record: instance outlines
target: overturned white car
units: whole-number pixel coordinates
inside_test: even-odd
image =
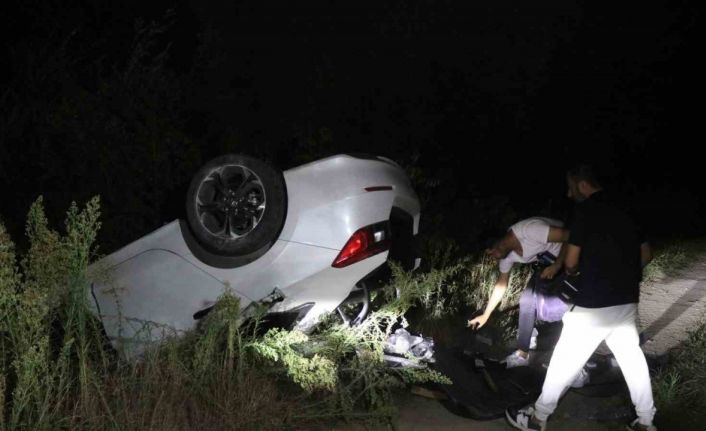
[[[388,259],[394,259],[410,270],[419,265],[413,244],[418,228],[420,212],[419,200],[403,170],[391,160],[380,157],[338,155],[281,172],[256,159],[240,155],[226,155],[210,161],[195,174],[187,194],[187,220],[175,220],[93,264],[94,273],[104,274],[91,283],[89,295],[112,343],[120,349],[136,347],[135,343],[157,339],[167,333],[173,334],[193,328],[227,289],[240,298],[242,308],[254,302],[270,303],[270,315],[277,315],[289,325],[307,329],[316,323],[320,315],[338,308],[344,320],[353,324],[366,317],[369,281],[385,268]],[[340,305],[358,297],[363,305],[348,316]]]

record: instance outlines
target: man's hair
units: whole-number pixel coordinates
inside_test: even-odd
[[[512,236],[515,234],[509,229],[502,237],[496,238],[491,241],[488,248],[491,249],[495,249],[501,252],[505,256],[512,251]]]
[[[568,170],[567,175],[578,183],[580,181],[586,181],[590,185],[596,188],[602,188],[601,183],[598,179],[596,171],[592,165],[584,164],[580,164]]]

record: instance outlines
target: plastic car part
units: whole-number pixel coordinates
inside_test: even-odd
[[[416,360],[430,363],[434,363],[434,342],[432,338],[419,335],[413,335],[403,328],[398,328],[395,332],[388,337],[383,349],[384,353],[388,355],[410,355]]]
[[[284,312],[271,312],[265,315],[262,320],[258,325],[258,334],[263,335],[270,329],[276,328],[291,329],[299,322],[303,319],[306,314],[310,311],[314,304],[312,303],[306,303]]]
[[[258,311],[253,311],[255,304],[259,304],[260,310],[272,308],[271,307],[275,304],[284,300],[285,296],[283,292],[279,288],[275,287],[271,293],[255,303],[252,303],[245,309],[243,314],[247,317],[251,315],[257,314]],[[193,318],[195,320],[203,319],[206,315],[212,311],[214,305],[211,305],[194,313]],[[314,303],[308,303],[305,311],[303,314],[295,316],[300,319],[310,310]],[[301,308],[296,308],[298,314]]]
[[[414,219],[409,213],[397,207],[392,207],[390,215],[390,231],[392,240],[388,256],[388,260],[393,261],[400,265],[405,271],[412,271],[418,266],[420,252],[418,242],[414,233]]]
[[[342,268],[365,259],[376,254],[380,253],[389,249],[390,245],[390,234],[388,222],[381,222],[360,229],[354,232],[332,264],[336,268]]]
[[[281,173],[264,162],[251,157],[235,154],[229,154],[214,159],[205,164],[194,176],[187,191],[186,206],[186,213],[189,226],[198,242],[210,252],[226,256],[263,255],[277,238],[285,220],[287,203],[285,183]]]

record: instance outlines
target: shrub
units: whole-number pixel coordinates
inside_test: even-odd
[[[407,324],[403,314],[412,306],[442,301],[427,289],[442,286],[460,267],[412,276],[397,269],[395,281],[386,292],[401,291],[401,296],[374,312],[362,325],[352,328],[329,319],[314,334],[273,329],[260,336],[258,312],[244,324],[238,299],[227,289],[197,329],[147,348],[139,357],[126,360],[109,345],[88,301],[86,270],[95,252],[94,243],[100,224],[99,198],[91,199],[82,210],[75,203],[68,209],[64,233],[51,229],[40,198],[31,207],[27,220],[28,251],[19,258],[5,229],[0,223],[0,398],[0,430],[123,429],[136,430],[251,429],[272,430],[325,418],[344,417],[389,420],[394,412],[391,402],[392,391],[411,382],[448,381],[433,370],[390,369],[383,362],[383,345],[394,326]]]
[[[699,325],[680,346],[669,352],[668,365],[659,371],[653,379],[653,385],[655,396],[655,402],[659,410],[658,415],[658,420],[669,429],[697,429],[706,419],[706,321]]]

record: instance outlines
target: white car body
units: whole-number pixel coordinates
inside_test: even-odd
[[[338,155],[297,167],[283,172],[287,193],[287,207],[286,218],[279,236],[270,249],[254,261],[234,268],[219,267],[224,265],[204,262],[189,242],[188,226],[182,221],[176,220],[118,250],[92,265],[93,274],[103,274],[93,280],[89,295],[112,343],[119,349],[133,349],[143,342],[156,340],[167,334],[177,334],[194,328],[197,322],[195,315],[212,306],[227,288],[241,300],[241,307],[247,307],[251,302],[261,301],[274,291],[281,292],[283,299],[272,306],[271,311],[281,312],[308,305],[308,312],[297,323],[300,328],[311,328],[323,313],[332,311],[347,298],[358,282],[386,262],[389,251],[379,253],[343,268],[334,268],[332,264],[353,233],[365,226],[390,220],[394,207],[409,217],[410,238],[417,233],[420,213],[419,200],[403,170],[393,162],[382,158],[363,158],[346,155]]]

